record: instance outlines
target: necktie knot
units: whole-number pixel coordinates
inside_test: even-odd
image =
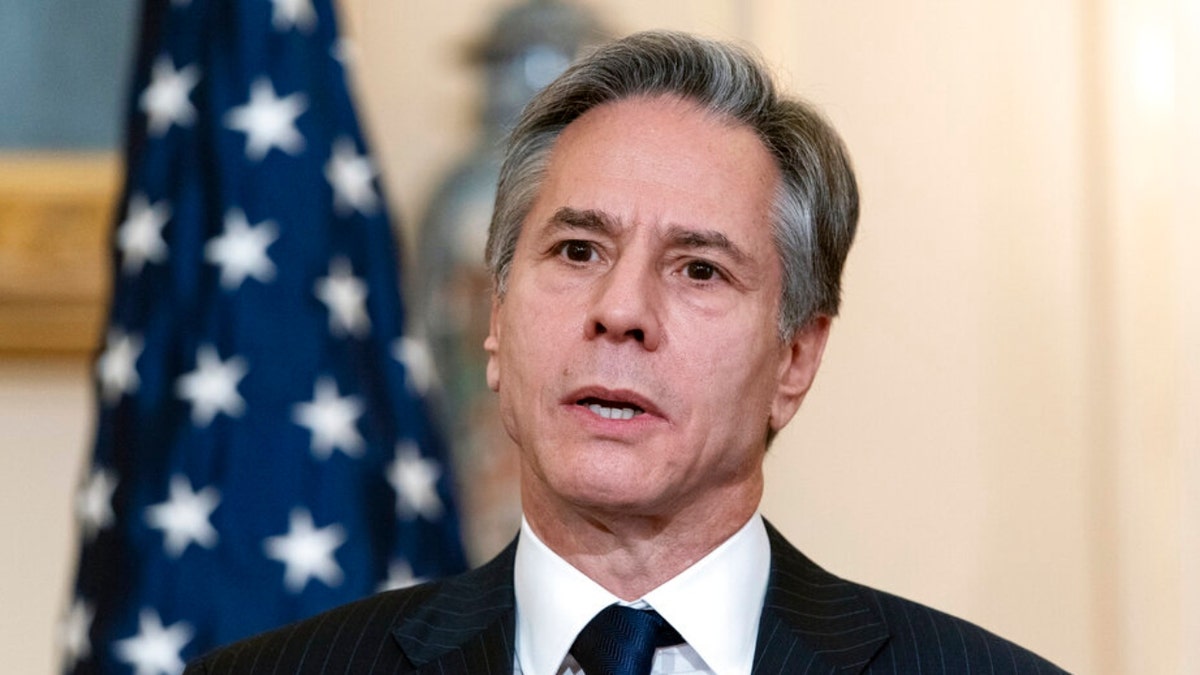
[[[653,610],[641,610],[614,604],[598,613],[581,631],[571,649],[571,653],[583,668],[586,675],[649,675],[656,648],[684,643],[681,636],[666,620]]]

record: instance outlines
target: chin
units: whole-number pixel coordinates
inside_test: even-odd
[[[553,490],[559,497],[581,509],[609,513],[631,513],[653,511],[655,506],[663,501],[662,491],[646,480],[645,472],[633,472],[607,471],[598,475],[590,472],[576,472],[553,485]]]

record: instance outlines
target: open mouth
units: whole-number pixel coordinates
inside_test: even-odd
[[[629,420],[645,412],[642,408],[627,402],[610,401],[592,397],[587,397],[577,400],[576,404],[587,408],[595,414],[606,419],[623,420]]]

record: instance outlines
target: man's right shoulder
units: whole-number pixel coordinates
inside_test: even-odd
[[[490,665],[511,660],[512,647],[510,639],[515,611],[512,572],[516,546],[515,540],[488,563],[466,573],[398,590],[385,592],[326,611],[316,616],[219,648],[189,665],[188,675],[238,675],[341,672],[350,673],[410,673],[445,657],[454,661],[449,671],[466,673],[507,672],[505,665],[496,670]]]
[[[311,617],[221,647],[190,663],[185,672],[189,675],[219,675],[230,674],[319,672],[336,664],[338,672],[406,672],[407,661],[393,634],[395,628],[439,591],[445,581],[435,581],[403,589],[383,592],[326,611]]]

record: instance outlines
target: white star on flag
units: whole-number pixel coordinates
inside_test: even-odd
[[[113,326],[107,333],[105,350],[97,360],[96,370],[101,389],[101,400],[108,405],[112,405],[124,395],[136,392],[141,382],[136,369],[136,363],[143,350],[143,340],[139,334],[126,334],[121,328]]]
[[[168,500],[148,507],[144,518],[150,527],[164,531],[164,548],[171,557],[178,558],[191,542],[206,548],[213,548],[219,536],[208,520],[220,501],[220,494],[213,486],[206,487],[197,492],[193,490],[189,480],[182,473],[171,476]]]
[[[203,345],[198,348],[196,369],[178,378],[176,385],[176,394],[193,406],[191,415],[194,426],[207,427],[218,412],[223,412],[231,417],[240,417],[245,409],[245,402],[237,390],[238,383],[248,373],[244,358],[234,357],[222,362],[215,348],[210,345]]]
[[[407,519],[412,519],[419,515],[428,520],[433,520],[441,516],[444,507],[436,490],[436,484],[442,472],[438,463],[422,457],[418,448],[413,442],[402,442],[397,444],[394,461],[388,465],[387,480],[396,492],[396,508],[397,514]]]
[[[139,616],[139,632],[134,636],[114,643],[114,651],[119,659],[133,667],[136,675],[177,675],[183,672],[185,666],[180,654],[185,645],[192,639],[193,631],[190,625],[183,621],[177,622],[168,628],[164,627],[158,613],[152,609],[143,609]]]
[[[278,239],[278,231],[273,221],[265,220],[251,227],[242,209],[233,208],[227,212],[224,221],[224,232],[207,243],[205,247],[206,260],[220,267],[220,282],[222,287],[228,290],[238,289],[247,277],[252,277],[261,282],[266,283],[274,280],[276,268],[267,254],[267,248]]]
[[[63,651],[64,669],[70,672],[80,662],[85,660],[91,655],[91,646],[89,635],[91,626],[95,613],[94,608],[87,602],[81,598],[76,598],[59,625],[59,641]]]
[[[355,41],[345,37],[339,37],[333,44],[330,50],[330,56],[345,68],[353,64],[359,57],[360,52]]]
[[[264,542],[265,553],[269,558],[285,563],[284,585],[291,593],[300,593],[311,579],[315,578],[330,586],[337,586],[342,582],[343,574],[334,557],[334,551],[344,543],[346,536],[342,527],[336,523],[319,529],[315,529],[310,511],[297,507],[290,514],[289,532],[285,535],[268,537]]]
[[[328,460],[335,449],[339,449],[347,455],[353,457],[361,456],[364,449],[364,440],[356,428],[356,422],[365,409],[360,399],[354,396],[340,397],[336,383],[331,377],[323,376],[316,381],[313,402],[296,404],[293,409],[293,419],[296,423],[309,429],[312,435],[310,447],[313,456],[320,460]]]
[[[256,162],[262,160],[273,146],[291,155],[297,155],[304,147],[304,139],[295,126],[296,119],[307,109],[307,99],[302,93],[295,93],[283,98],[278,98],[269,79],[261,77],[252,82],[250,100],[244,105],[233,108],[225,115],[225,124],[227,128],[243,132],[247,135],[245,152],[248,159]]]
[[[364,215],[372,215],[378,210],[379,200],[374,188],[373,182],[378,173],[368,156],[358,154],[353,139],[343,136],[334,141],[331,156],[324,169],[325,176],[334,191],[334,207],[339,215],[347,215],[355,210]]]
[[[426,578],[416,576],[408,562],[403,560],[396,560],[389,564],[388,577],[376,589],[380,592],[404,588],[426,582]]]
[[[274,29],[280,32],[284,32],[295,27],[306,33],[311,32],[316,22],[316,14],[310,0],[271,0],[273,4],[272,24]]]
[[[146,262],[161,263],[166,260],[168,253],[167,246],[162,234],[163,228],[170,218],[171,210],[166,200],[161,200],[151,205],[145,195],[139,193],[131,197],[126,218],[119,227],[116,234],[116,244],[122,255],[122,271],[127,274],[139,274]]]
[[[354,275],[349,260],[340,256],[333,259],[330,264],[329,275],[318,279],[315,289],[315,296],[327,306],[329,313],[330,330],[337,336],[352,335],[356,337],[364,337],[369,333],[371,324],[366,311],[367,284]]]
[[[393,358],[402,363],[405,369],[406,381],[410,391],[418,395],[426,395],[439,381],[434,360],[426,342],[419,339],[405,336],[393,341],[392,350]]]
[[[197,84],[200,76],[199,69],[193,64],[178,70],[174,68],[171,57],[162,54],[156,59],[152,69],[151,81],[139,97],[139,108],[148,115],[148,130],[151,136],[163,136],[173,123],[183,127],[189,126],[195,121],[196,111],[189,99],[191,91]]]
[[[99,531],[112,525],[114,521],[114,512],[112,506],[112,500],[118,481],[114,471],[99,468],[94,470],[76,495],[75,509],[85,538],[90,541]]]

